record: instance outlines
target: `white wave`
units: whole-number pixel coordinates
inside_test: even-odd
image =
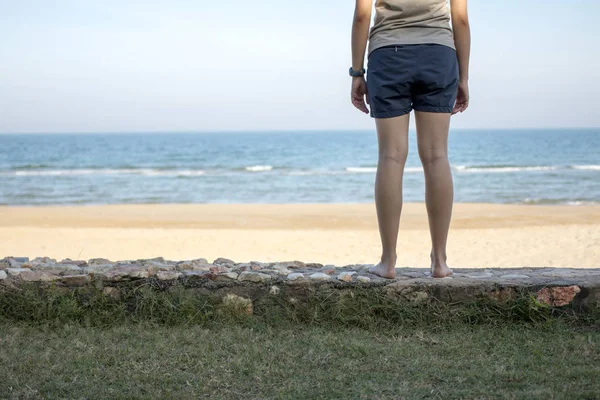
[[[376,167],[346,167],[345,170],[347,172],[355,172],[362,173],[369,172],[369,173],[378,171]]]
[[[600,165],[574,165],[570,167],[578,170],[600,170]]]
[[[555,170],[559,168],[556,166],[540,166],[518,167],[471,167],[459,165],[459,166],[454,167],[457,171],[462,172],[475,172],[494,173],[511,172],[534,171],[544,171]]]
[[[185,170],[183,171],[178,171],[177,175],[180,176],[197,176],[204,175],[205,173],[204,171],[200,170]]]
[[[0,175],[7,176],[61,176],[84,175],[133,175],[156,176],[196,176],[203,175],[205,171],[199,170],[171,170],[149,169],[65,169],[61,170],[26,170],[6,171],[0,172]]]
[[[363,173],[368,172],[372,173],[377,171],[377,167],[346,167],[345,170],[347,172],[352,172]],[[407,173],[412,173],[423,172],[423,168],[421,167],[405,167],[404,172]]]
[[[264,171],[268,171],[272,170],[273,167],[270,165],[254,165],[256,166],[251,166],[245,167],[246,172],[247,171],[254,172]]]
[[[93,170],[80,169],[76,170],[45,170],[37,171],[33,170],[18,171],[20,170],[9,172],[5,172],[4,175],[27,176],[49,176],[72,175],[89,175],[95,173],[99,171]]]
[[[146,169],[142,169],[144,170],[139,170],[141,175],[148,176],[175,176],[173,177],[182,176],[197,176],[204,175],[205,172],[201,170],[162,170]]]
[[[342,170],[301,170],[291,171],[286,174],[296,176],[323,175],[336,175],[348,173],[374,173],[377,171],[377,167],[347,167]],[[422,167],[409,167],[405,168],[405,173],[410,173],[421,172],[423,171]]]
[[[408,173],[410,173],[423,172],[423,168],[421,167],[406,167],[404,171]]]
[[[597,205],[599,202],[584,200],[556,200],[550,199],[530,198],[526,198],[520,202],[521,204],[536,205],[561,205],[572,206],[593,205]]]

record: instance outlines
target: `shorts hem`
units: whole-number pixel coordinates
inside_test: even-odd
[[[448,107],[428,106],[416,106],[418,107],[413,107],[415,111],[429,112],[440,113],[451,113],[453,109],[453,107]]]
[[[376,118],[391,118],[401,116],[409,113],[413,109],[411,105],[402,109],[390,111],[380,112],[371,112],[371,117]]]

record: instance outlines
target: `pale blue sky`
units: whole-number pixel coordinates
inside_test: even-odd
[[[342,129],[372,129],[373,121],[353,108],[349,100],[350,32],[354,1],[335,0],[275,1],[140,0],[0,0],[0,132],[77,132]],[[600,127],[600,53],[598,49],[600,0],[559,0],[471,0],[469,4],[472,31],[471,106],[467,112],[452,119],[453,128],[573,127]]]

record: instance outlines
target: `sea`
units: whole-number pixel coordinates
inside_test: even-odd
[[[373,203],[378,154],[376,130],[360,131],[305,131],[162,133],[0,134],[0,205],[84,205],[141,203]],[[561,204],[573,206],[600,203],[600,129],[462,130],[452,129],[449,138],[449,156],[453,174],[456,202],[475,202],[521,204]],[[409,154],[404,176],[404,202],[420,202],[424,201],[424,174],[418,157],[415,132],[411,132]]]

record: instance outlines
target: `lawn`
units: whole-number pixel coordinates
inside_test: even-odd
[[[99,399],[125,398],[230,399],[396,399],[402,398],[477,399],[600,399],[600,332],[594,327],[576,326],[560,320],[539,323],[451,324],[434,327],[387,326],[381,329],[293,323],[269,324],[258,322],[168,326],[143,322],[91,327],[76,323],[66,323],[58,326],[6,320],[0,323],[0,399],[76,398]]]

